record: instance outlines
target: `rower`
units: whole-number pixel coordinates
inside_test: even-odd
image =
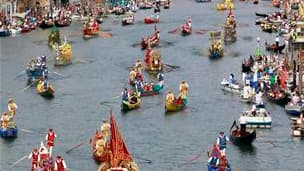
[[[230,82],[231,84],[235,84],[236,82],[236,81],[235,77],[233,73],[231,73],[229,77]]]
[[[186,82],[185,80],[182,80],[179,87],[179,90],[182,96],[182,98],[186,97],[188,92],[189,86]]]
[[[124,88],[123,92],[121,93],[122,97],[123,102],[124,101],[128,101],[128,100],[130,96],[129,92],[128,92],[127,88]]]
[[[219,151],[220,149],[221,155],[223,155],[224,157],[225,153],[227,142],[229,142],[229,138],[225,135],[224,136],[224,132],[220,132],[220,134],[218,138],[217,139],[217,144],[219,147]]]
[[[241,133],[240,131],[241,135],[245,135],[246,133],[246,126],[247,122],[245,114],[242,114],[240,118],[239,119],[240,124],[241,128]]]
[[[38,164],[40,160],[40,157],[39,152],[37,148],[34,148],[33,150],[28,157],[28,159],[32,159],[31,167],[31,171],[36,171],[38,168]]]
[[[48,132],[46,136],[47,145],[49,149],[49,154],[51,157],[53,146],[54,148],[54,143],[55,139],[57,136],[55,132],[51,127],[50,129],[49,127]]]
[[[169,91],[166,96],[166,102],[169,103],[173,103],[173,102],[175,98],[173,93],[171,92],[173,91]]]
[[[107,140],[107,138],[109,134],[110,130],[110,124],[106,121],[108,120],[104,119],[103,120],[101,127],[101,131],[104,136],[105,143]]]
[[[9,119],[9,114],[8,116],[7,112],[3,112],[2,116],[1,117],[1,128],[6,129],[8,125]]]
[[[161,87],[164,83],[164,75],[162,73],[158,73],[157,76],[159,83],[159,84]]]
[[[56,158],[55,165],[55,170],[58,171],[65,171],[67,167],[65,162],[61,156],[57,156]]]
[[[18,107],[12,98],[10,100],[9,98],[8,105],[8,111],[10,115],[10,117],[14,117],[14,116],[16,113],[16,111]]]
[[[137,80],[139,81],[135,81],[135,89],[137,92],[141,92],[141,91],[143,88],[143,84],[141,80]]]
[[[209,155],[209,158],[208,163],[213,166],[218,166],[219,164],[219,159],[221,156],[220,152],[217,145],[215,144],[214,144],[212,149]]]
[[[263,95],[262,91],[260,91],[256,94],[255,99],[256,97],[256,105],[263,105],[263,101],[262,97]]]
[[[134,83],[134,79],[136,78],[136,73],[135,68],[132,68],[132,69],[129,74],[129,79],[130,83]]]

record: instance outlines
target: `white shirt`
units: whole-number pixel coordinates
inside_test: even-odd
[[[257,95],[256,93],[256,104],[263,104],[262,95],[262,94],[260,91]]]
[[[106,130],[110,130],[110,124],[108,123],[103,123],[101,126],[101,131]]]
[[[247,122],[246,117],[245,116],[241,116],[239,119],[240,124],[246,124]]]
[[[279,42],[279,37],[276,37],[275,40],[277,42]]]

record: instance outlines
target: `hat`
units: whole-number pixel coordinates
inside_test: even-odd
[[[222,132],[221,130],[220,134],[224,134],[223,130]]]
[[[8,101],[9,103],[14,101],[11,97]]]
[[[107,122],[107,120],[105,119],[103,119],[103,122]]]
[[[58,159],[59,159],[63,158],[60,156],[55,157]]]

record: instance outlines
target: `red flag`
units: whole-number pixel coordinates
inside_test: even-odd
[[[112,162],[111,160],[112,167],[116,167],[118,166],[120,161],[124,160],[125,161],[132,161],[132,158],[129,152],[128,151],[123,139],[120,133],[119,129],[117,125],[113,114],[111,110],[110,117],[110,128],[111,132],[110,141],[110,147],[113,155]]]

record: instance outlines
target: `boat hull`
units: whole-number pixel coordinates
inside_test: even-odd
[[[42,91],[38,90],[37,89],[38,94],[42,96],[43,97],[50,98],[54,97],[55,90],[50,86],[45,90],[40,90]]]
[[[256,138],[256,132],[255,130],[251,132],[246,132],[246,135],[242,136],[236,136],[235,132],[232,131],[230,135],[230,140],[233,144],[238,145],[251,145],[252,143]]]
[[[17,127],[15,128],[5,128],[7,129],[0,128],[0,136],[5,139],[16,138],[18,134],[18,129]]]
[[[209,164],[207,165],[208,171],[231,171],[231,168],[230,167],[226,168],[215,167]]]
[[[285,109],[286,113],[287,113],[292,116],[298,117],[300,114],[302,110],[302,107],[301,106],[297,106],[285,105]]]
[[[183,99],[183,103],[179,105],[173,102],[174,103],[170,103],[166,102],[165,105],[165,111],[166,113],[170,112],[174,112],[184,110],[186,108],[187,100],[188,99]]]
[[[141,100],[138,96],[137,98],[137,102],[133,103],[133,104],[128,101],[122,101],[121,108],[121,110],[125,112],[128,111],[135,109],[140,107],[141,101]]]

